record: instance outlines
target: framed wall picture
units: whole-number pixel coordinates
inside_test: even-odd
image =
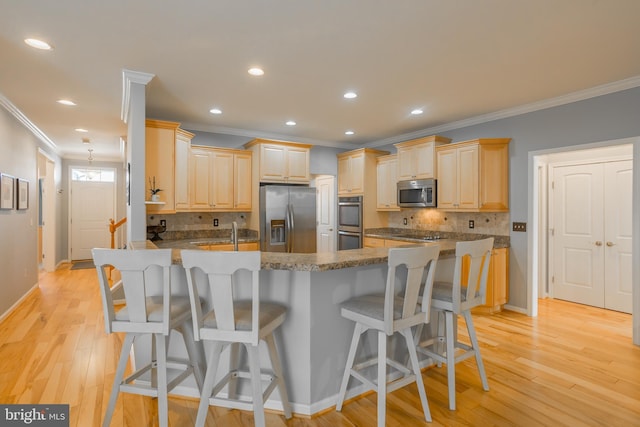
[[[22,179],[17,179],[17,210],[23,210],[28,209],[29,193],[29,181]]]
[[[5,174],[0,174],[0,209],[14,209],[14,204],[15,196],[14,198],[15,181],[15,177]]]

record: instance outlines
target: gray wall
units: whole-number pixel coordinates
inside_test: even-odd
[[[38,283],[37,236],[38,212],[37,195],[37,165],[38,147],[42,148],[52,158],[56,161],[55,180],[56,188],[59,188],[60,178],[60,159],[43,145],[40,141],[4,108],[0,108],[0,168],[0,172],[29,181],[29,208],[25,210],[0,210],[0,317]],[[60,218],[60,201],[56,196],[56,216]],[[61,222],[57,221],[55,233],[59,235]]]
[[[529,205],[528,194],[528,152],[573,146],[631,137],[640,136],[640,87],[573,103],[441,133],[455,142],[484,137],[510,137],[510,205],[511,221],[527,221]],[[511,233],[510,272],[510,305],[522,308],[527,307],[527,270],[530,257],[527,246],[527,233]],[[395,152],[394,146],[380,148]]]

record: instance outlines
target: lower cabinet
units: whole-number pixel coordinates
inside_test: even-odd
[[[492,313],[501,312],[503,305],[507,303],[508,297],[509,267],[509,248],[493,249],[488,274],[486,300],[485,305],[476,308],[473,312],[486,313]],[[368,237],[364,237],[363,246],[372,248],[387,247],[395,247],[410,244],[415,242],[404,241],[392,239],[388,239]],[[468,273],[468,266],[463,265],[463,275]]]
[[[216,251],[234,251],[234,244],[215,244],[213,245],[204,246],[207,250]],[[259,242],[246,242],[244,243],[238,243],[238,251],[255,251],[259,250]]]

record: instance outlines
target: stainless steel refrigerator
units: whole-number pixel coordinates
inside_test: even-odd
[[[316,253],[316,188],[294,186],[272,185],[260,186],[260,228],[261,250],[271,252]]]

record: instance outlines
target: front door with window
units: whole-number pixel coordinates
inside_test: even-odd
[[[70,228],[71,232],[71,260],[92,259],[91,249],[97,247],[110,248],[109,220],[115,218],[115,170],[89,169],[72,169],[71,186],[71,211],[70,218],[71,224]]]

